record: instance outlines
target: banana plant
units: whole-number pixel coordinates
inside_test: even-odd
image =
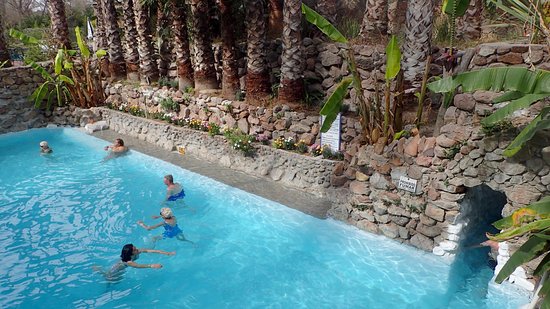
[[[493,235],[488,234],[489,239],[496,241],[504,241],[513,238],[529,235],[529,239],[513,254],[496,276],[495,282],[501,283],[509,277],[514,272],[516,268],[535,259],[542,258],[538,265],[535,269],[533,275],[538,276],[543,276],[550,268],[550,196],[547,196],[539,201],[516,211],[511,215],[492,224],[501,231],[499,234]],[[546,309],[550,309],[550,297],[547,297],[550,290],[550,280],[546,280],[543,284],[538,294],[543,300],[540,308]]]
[[[54,61],[54,74],[50,75],[48,71],[41,66],[34,62],[31,62],[30,66],[35,70],[46,80],[32,93],[31,98],[33,100],[35,108],[41,108],[44,101],[47,97],[46,109],[50,109],[55,101],[59,107],[71,101],[72,96],[69,87],[74,85],[74,81],[70,78],[62,73],[63,69],[64,55],[63,50],[59,50]]]
[[[35,62],[30,62],[30,66],[41,75],[44,81],[33,93],[31,97],[36,108],[40,108],[45,101],[46,103],[46,108],[50,109],[55,101],[59,107],[66,104],[72,104],[85,108],[99,105],[104,102],[104,93],[101,82],[99,72],[101,61],[96,67],[88,47],[82,37],[79,27],[75,27],[75,32],[79,51],[73,50],[59,49],[53,62],[53,73],[49,74],[48,70]],[[26,44],[40,44],[38,40],[15,29],[10,29],[9,35],[20,40]],[[97,50],[94,56],[98,59],[106,55],[106,50]]]
[[[306,5],[302,3],[302,11],[307,21],[314,25],[323,33],[329,37],[332,41],[345,44],[347,51],[345,58],[348,64],[348,68],[351,76],[342,79],[328,98],[319,114],[326,116],[321,128],[321,132],[327,132],[340,111],[345,98],[349,93],[351,87],[355,90],[361,125],[363,129],[363,133],[368,142],[372,144],[377,142],[381,131],[386,141],[391,140],[394,131],[394,126],[400,127],[400,123],[394,124],[394,119],[401,119],[400,115],[396,115],[396,113],[401,113],[398,102],[399,95],[393,95],[397,98],[392,112],[390,101],[392,94],[390,90],[391,83],[400,71],[400,64],[401,56],[396,37],[392,37],[386,50],[386,55],[387,59],[385,76],[386,78],[385,104],[384,117],[380,116],[380,109],[376,107],[378,102],[367,101],[364,96],[364,90],[362,86],[361,79],[356,63],[353,48],[348,40],[338,29],[322,16]]]
[[[526,68],[516,67],[503,67],[501,68],[490,68],[458,74],[458,75],[441,79],[428,84],[428,88],[433,92],[446,94],[455,92],[459,86],[463,92],[473,92],[479,90],[488,90],[496,92],[505,92],[504,94],[494,99],[492,103],[500,103],[510,101],[507,105],[499,109],[489,116],[482,120],[482,124],[487,125],[494,124],[503,120],[517,110],[528,108],[531,104],[550,97],[550,71],[542,70],[530,70]],[[539,131],[550,128],[550,105],[543,108],[537,116],[521,131],[504,151],[504,155],[510,157],[514,155]]]

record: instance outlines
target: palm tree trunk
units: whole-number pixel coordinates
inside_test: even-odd
[[[159,68],[159,75],[162,77],[167,77],[171,61],[169,25],[170,25],[170,21],[168,12],[166,10],[166,0],[157,1],[157,32],[158,44],[159,58],[158,62]]]
[[[127,78],[130,80],[139,80],[139,54],[137,46],[138,38],[138,34],[137,34],[133,0],[122,0],[123,9],[124,39],[125,56],[127,71]]]
[[[47,0],[48,8],[50,14],[51,22],[52,34],[56,47],[70,49],[71,47],[68,34],[68,28],[66,16],[65,11],[65,6],[63,0]]]
[[[105,35],[105,23],[103,11],[103,5],[101,0],[93,0],[93,8],[94,14],[96,18],[96,25],[94,31],[94,50],[105,49],[107,45],[107,41]]]
[[[388,0],[368,0],[366,6],[365,12],[362,24],[360,33],[363,38],[372,38],[373,36],[377,37],[384,36],[387,34],[388,13]]]
[[[174,39],[177,67],[179,89],[183,91],[189,87],[194,87],[194,82],[193,69],[191,61],[187,24],[187,8],[184,0],[170,0],[171,8],[170,8],[172,23],[172,30]]]
[[[463,16],[457,20],[457,36],[462,39],[469,40],[478,40],[481,36],[482,14],[483,8],[483,4],[482,0],[471,0],[468,8],[464,16]]]
[[[157,63],[153,58],[153,45],[151,33],[149,26],[149,9],[139,0],[134,1],[134,11],[136,24],[136,28],[138,36],[138,48],[140,64],[140,74],[142,82],[150,83],[157,81],[159,76]]]
[[[433,22],[434,0],[409,0],[406,16],[406,23],[405,38],[403,46],[403,55],[402,66],[404,73],[404,79],[413,85],[418,86],[422,77],[426,61],[431,52],[431,38]]]
[[[301,0],[285,0],[283,14],[284,18],[283,37],[283,50],[282,55],[281,78],[279,92],[279,99],[288,102],[297,102],[303,99],[304,91],[303,74],[304,66],[304,62],[302,50],[301,24],[302,24]]]
[[[94,45],[93,47],[95,51],[100,49],[107,50],[107,42],[105,34],[105,19],[103,11],[103,5],[102,0],[93,0],[93,8],[94,14],[96,18],[96,26],[93,33],[94,37]],[[108,77],[110,76],[109,69],[109,61],[108,57],[102,57],[100,60],[100,65],[101,75]]]
[[[268,28],[268,34],[270,38],[280,38],[282,34],[283,28],[283,0],[268,0],[269,11]]]
[[[330,22],[334,24],[337,20],[337,5],[338,7],[337,2],[336,0],[318,0],[316,5],[316,9],[318,13],[328,20]]]
[[[247,100],[256,100],[265,98],[270,92],[270,87],[269,76],[266,59],[266,31],[267,27],[266,12],[266,3],[262,0],[246,0],[247,10],[247,53],[248,59],[247,64],[246,87],[246,96]]]
[[[234,99],[237,91],[240,89],[239,84],[238,70],[234,34],[234,26],[235,22],[231,8],[231,0],[219,0],[219,5],[221,24],[222,48],[223,74],[222,72],[222,95],[229,98]]]
[[[7,42],[4,33],[4,23],[3,25],[4,17],[4,9],[3,5],[0,5],[1,6],[0,11],[0,67],[2,67],[2,63],[6,62],[5,63],[3,67],[10,67],[11,63],[8,50]]]
[[[401,24],[400,25],[398,10],[399,0],[388,0],[387,17],[388,22],[387,23],[388,27],[387,28],[387,34],[390,35],[398,35],[399,33],[400,28]]]
[[[193,29],[195,64],[194,70],[195,86],[195,90],[214,89],[218,88],[218,84],[214,67],[214,59],[209,22],[208,24],[209,9],[207,0],[191,0],[191,9],[193,24]]]
[[[103,12],[105,19],[105,31],[108,45],[109,63],[109,70],[112,80],[120,80],[126,78],[126,69],[121,40],[120,33],[118,26],[118,22],[114,0],[103,0]]]

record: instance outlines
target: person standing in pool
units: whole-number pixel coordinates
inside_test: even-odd
[[[173,176],[169,174],[164,177],[164,184],[167,186],[166,201],[175,201],[179,199],[183,199],[185,197],[185,193],[182,185],[178,183],[174,183]]]
[[[160,216],[152,216],[153,219],[163,218],[163,222],[159,223],[155,225],[148,226],[143,223],[143,221],[137,221],[137,224],[144,228],[148,230],[152,230],[163,226],[165,230],[162,235],[162,238],[175,238],[182,241],[187,241],[191,242],[184,237],[183,231],[178,227],[177,220],[173,213],[171,209],[167,207],[163,207],[160,211]]]
[[[105,152],[110,150],[109,156],[108,154],[104,159],[104,161],[120,156],[124,154],[128,151],[128,147],[125,146],[123,140],[119,138],[117,138],[113,144],[114,145],[105,146],[104,148]]]
[[[162,264],[139,264],[135,262],[139,257],[140,253],[154,253],[172,256],[176,254],[175,252],[168,252],[160,250],[146,249],[140,249],[136,247],[132,244],[127,244],[123,246],[120,257],[122,259],[110,268],[112,269],[105,271],[98,267],[94,267],[96,271],[100,272],[104,275],[107,280],[111,281],[120,279],[124,271],[127,267],[142,268],[152,268],[159,269],[163,267]]]
[[[113,144],[114,145],[106,146],[105,145],[104,150],[107,151],[110,149],[112,153],[123,153],[129,150],[128,149],[124,144],[124,142],[122,139],[118,138],[117,138]]]
[[[48,154],[53,152],[53,151],[49,146],[47,142],[48,141],[41,141],[39,145],[40,145],[40,153],[43,154]]]

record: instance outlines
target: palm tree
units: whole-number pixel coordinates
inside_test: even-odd
[[[105,28],[104,28],[107,40],[109,59],[109,70],[111,79],[116,80],[124,79],[126,76],[126,69],[119,29],[118,26],[118,22],[114,0],[103,0],[103,12],[105,24]]]
[[[283,25],[283,0],[268,0],[269,13],[268,24],[269,25],[268,29],[269,37],[273,38],[277,38],[281,37]]]
[[[266,57],[266,30],[267,26],[266,13],[266,4],[264,0],[246,0],[247,12],[247,53],[248,59],[247,64],[246,87],[246,98],[251,100],[264,99],[270,92],[270,85]]]
[[[59,48],[63,48],[70,49],[71,47],[68,34],[68,27],[66,18],[64,0],[47,0],[48,8],[50,16],[51,21],[52,35],[56,45]]]
[[[219,0],[219,5],[221,24],[222,48],[222,59],[223,63],[222,82],[222,95],[227,97],[234,98],[237,91],[240,89],[239,84],[238,70],[234,34],[234,27],[235,21],[232,13],[230,0]]]
[[[93,7],[94,14],[96,18],[96,25],[94,31],[94,47],[96,51],[99,49],[104,49],[107,45],[107,41],[105,35],[104,24],[105,24],[104,20],[102,0],[94,0],[92,5]]]
[[[179,89],[183,91],[188,87],[194,87],[193,68],[191,62],[189,42],[187,27],[187,8],[184,0],[170,0],[170,8],[172,23],[172,32],[174,37],[174,41],[176,57],[178,78]]]
[[[403,48],[402,68],[404,73],[404,80],[416,86],[421,79],[425,69],[426,61],[431,51],[431,38],[433,22],[434,0],[410,0],[408,4],[406,15],[406,23],[405,38]]]
[[[371,38],[372,35],[386,35],[387,33],[388,13],[388,0],[368,0],[366,5],[365,12],[361,27],[361,31],[360,33],[363,38]]]
[[[4,34],[4,27],[3,23],[4,9],[3,11],[4,6],[0,4],[0,67],[7,67],[11,66],[7,43]],[[3,65],[1,64],[6,63]]]
[[[193,29],[195,64],[194,70],[195,88],[197,90],[218,88],[218,84],[214,67],[214,57],[212,48],[212,44],[210,32],[210,26],[208,22],[209,11],[208,0],[191,0],[191,8]]]
[[[149,26],[149,9],[142,1],[144,0],[135,0],[134,5],[134,10],[137,34],[138,34],[138,48],[140,64],[140,70],[141,80],[144,82],[149,83],[157,81],[159,76],[157,63],[153,58],[153,45],[151,33]]]
[[[159,68],[159,74],[162,78],[168,76],[168,73],[171,61],[170,38],[170,28],[169,30],[170,22],[170,16],[167,10],[167,0],[157,0],[157,29],[158,46],[159,58],[158,62]]]
[[[481,38],[482,13],[483,9],[483,4],[482,0],[471,0],[468,8],[464,16],[457,20],[457,36],[464,39],[469,40],[473,40]]]
[[[398,0],[388,0],[387,15],[387,34],[390,35],[398,35],[400,28],[401,24],[399,20],[399,15],[398,6],[400,1]]]
[[[330,22],[334,24],[337,20],[337,14],[338,8],[337,1],[335,0],[318,0],[316,4],[316,11]]]
[[[127,73],[127,78],[130,80],[139,80],[139,54],[136,42],[138,41],[138,36],[136,28],[135,18],[134,11],[134,0],[122,0],[123,16],[123,21],[124,42],[125,54]]]
[[[283,36],[283,47],[281,73],[281,77],[279,93],[279,99],[283,101],[294,102],[300,101],[303,97],[304,93],[303,75],[304,63],[302,48],[301,28],[302,16],[301,8],[302,0],[285,0],[283,12],[284,19]]]

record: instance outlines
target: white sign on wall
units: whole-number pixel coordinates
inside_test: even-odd
[[[400,176],[397,188],[399,189],[414,193],[416,192],[417,182],[417,180],[403,176]]]
[[[329,145],[332,151],[340,151],[340,141],[341,117],[341,113],[339,113],[329,129],[326,133],[321,133],[321,145]],[[321,116],[321,126],[322,126],[326,116]]]

